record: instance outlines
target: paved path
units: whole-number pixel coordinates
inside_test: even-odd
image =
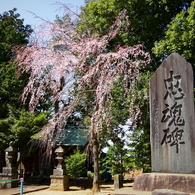
[[[33,195],[91,195],[91,189],[82,189],[79,187],[73,186],[67,191],[53,191],[49,190],[49,186],[46,185],[42,186],[34,185],[26,186],[25,184],[24,189],[24,194]],[[0,195],[20,195],[20,187],[15,187],[17,188],[5,189],[0,189]],[[102,186],[101,193],[100,191],[99,195],[110,195],[110,192],[114,191],[112,186],[112,188],[106,186]]]
[[[32,185],[26,186],[25,184],[23,192],[26,193],[28,193],[37,191],[42,190],[44,191],[50,187],[47,185],[39,186],[41,185]],[[0,189],[0,195],[18,195],[18,194],[20,195],[20,187],[15,187],[17,188],[5,189]]]
[[[131,188],[125,187],[123,188],[122,188],[118,190],[116,190],[112,193],[109,194],[111,195],[152,195],[152,191],[136,191]],[[195,193],[188,193],[191,195],[195,195]]]
[[[24,194],[31,195],[91,195],[91,190],[89,189],[82,189],[75,186],[70,187],[70,190],[66,191],[53,191],[49,190],[49,186],[47,185],[40,185],[42,186],[37,185],[33,185],[27,186],[25,184],[24,189]],[[120,189],[116,190],[113,189],[113,185],[102,185],[101,188],[101,192],[98,193],[98,195],[152,195],[152,192],[150,191],[134,191],[131,186],[132,185],[127,185],[124,187]],[[20,195],[20,189],[18,186],[17,188],[7,189],[0,189],[0,195]],[[190,193],[190,195],[195,195],[195,193]]]

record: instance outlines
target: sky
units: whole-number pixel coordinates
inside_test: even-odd
[[[17,12],[15,13],[19,13],[21,17],[19,18],[24,18],[24,24],[30,24],[32,27],[41,24],[41,20],[34,17],[33,13],[42,18],[46,20],[54,21],[56,15],[62,16],[64,12],[60,11],[60,6],[59,6],[55,3],[58,2],[65,4],[76,11],[77,12],[79,11],[79,7],[85,5],[84,0],[0,0],[0,14],[1,14],[6,11],[11,10],[14,8],[17,8]]]

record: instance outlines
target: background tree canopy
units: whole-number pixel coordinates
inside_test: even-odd
[[[0,122],[0,147],[1,149],[5,149],[12,140],[14,143],[14,148],[19,149],[20,155],[20,160],[18,161],[22,161],[29,152],[30,144],[28,144],[29,141],[31,137],[35,134],[40,131],[43,126],[48,123],[48,121],[44,112],[38,115],[36,115],[27,111],[23,110],[19,110],[13,107],[9,106],[9,117],[5,119],[1,119]]]
[[[195,54],[194,56],[195,50],[195,1],[193,1],[190,7],[186,10],[184,10],[177,14],[175,18],[174,17],[168,26],[168,29],[166,30],[164,38],[160,40],[161,41],[155,43],[155,47],[153,49],[154,53],[160,58],[163,59],[173,52],[176,52],[183,56],[187,60],[194,65],[195,65]]]
[[[20,109],[21,105],[20,97],[22,93],[24,87],[27,83],[28,79],[28,74],[23,74],[19,79],[17,76],[17,65],[12,61],[15,57],[15,53],[13,47],[19,45],[27,44],[29,36],[32,31],[31,26],[23,24],[24,19],[19,19],[20,15],[15,13],[16,9],[14,9],[4,13],[0,15],[0,72],[0,119],[5,119],[8,115],[9,110],[8,108],[8,104],[12,105]]]
[[[14,9],[4,13],[0,15],[0,145],[1,155],[3,155],[5,150],[8,146],[10,141],[14,142],[16,148],[19,149],[21,159],[24,158],[26,153],[29,152],[29,147],[27,144],[29,141],[31,136],[41,130],[42,126],[46,124],[47,122],[46,116],[44,112],[42,114],[32,113],[28,112],[28,108],[27,104],[22,106],[21,97],[24,88],[27,84],[29,77],[29,73],[22,73],[19,78],[17,75],[18,69],[17,62],[14,62],[16,55],[14,47],[20,45],[26,45],[29,43],[29,39],[30,35],[33,31],[30,25],[23,25],[24,19],[20,19],[20,15],[17,13],[15,7]],[[4,164],[4,157],[2,156],[0,158],[0,166]],[[39,103],[39,108],[41,105]]]
[[[97,0],[93,0],[86,3],[86,4],[82,9],[81,15],[81,19],[79,25],[79,29],[82,30],[86,28],[90,30],[94,33],[97,33],[101,35],[105,35],[115,19],[119,12],[125,9],[127,10],[127,14],[129,18],[130,24],[128,31],[126,33],[122,28],[116,38],[112,41],[111,46],[122,45],[128,45],[143,44],[143,45],[147,51],[151,51],[155,41],[159,41],[163,36],[164,32],[167,28],[167,25],[176,14],[183,10],[186,10],[191,2],[191,0],[134,0]]]

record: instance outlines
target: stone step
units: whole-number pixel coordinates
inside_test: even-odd
[[[153,195],[191,195],[188,193],[182,192],[169,189],[157,189],[153,191],[152,194]]]

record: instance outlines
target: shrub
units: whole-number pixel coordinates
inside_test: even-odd
[[[86,159],[86,155],[85,153],[81,153],[78,148],[73,152],[75,153],[71,155],[65,159],[65,162],[67,174],[68,175],[75,178],[75,179],[82,176],[82,175],[86,174],[87,168],[86,170],[85,163]]]

